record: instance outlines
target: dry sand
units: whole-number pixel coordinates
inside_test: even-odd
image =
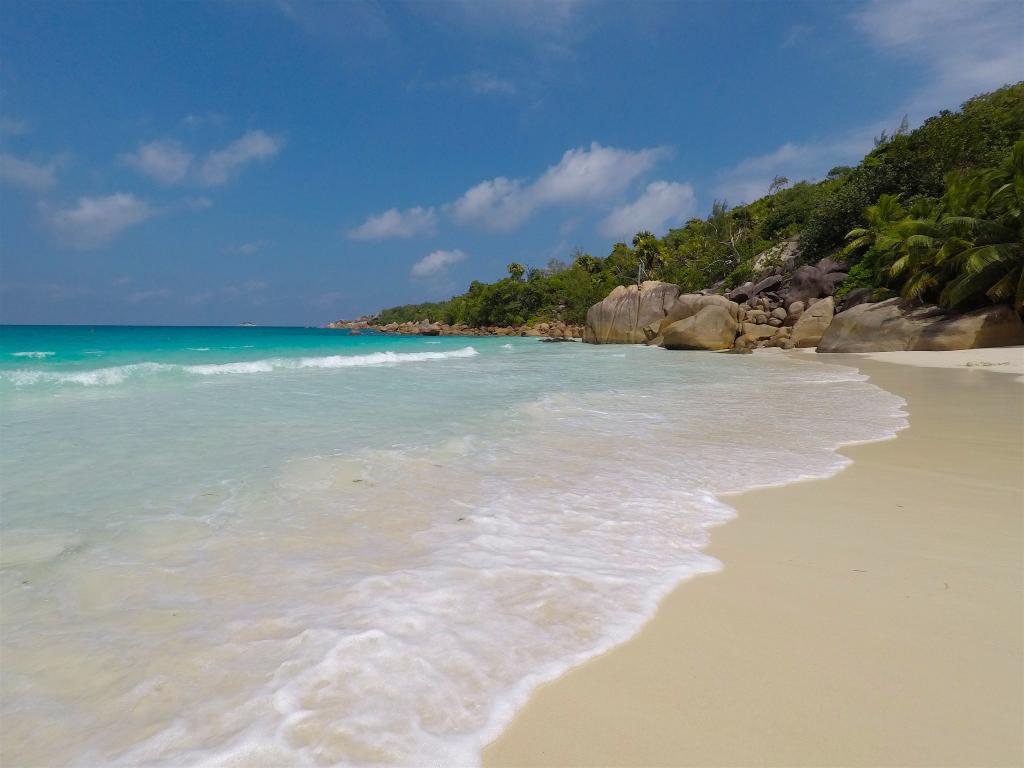
[[[486,766],[782,766],[1021,766],[1024,762],[1024,386],[1016,376],[998,375],[1024,365],[1024,349],[963,353],[888,353],[874,357],[819,355],[814,359],[857,366],[878,385],[907,399],[911,426],[892,440],[842,449],[855,462],[835,477],[731,497],[740,517],[714,532],[710,552],[724,563],[723,571],[686,582],[665,600],[657,615],[635,638],[541,688],[498,740],[483,753]],[[967,366],[973,360],[995,365]]]

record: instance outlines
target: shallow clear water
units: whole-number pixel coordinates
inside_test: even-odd
[[[539,343],[536,339],[349,336],[334,330],[244,328],[26,328],[0,327],[0,588],[2,592],[0,758],[8,765],[472,765],[534,686],[633,634],[680,579],[721,566],[701,551],[710,527],[733,514],[715,495],[832,473],[844,465],[838,445],[890,436],[905,423],[900,401],[849,370],[779,357],[673,353],[651,348]]]

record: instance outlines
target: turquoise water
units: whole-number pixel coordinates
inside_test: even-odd
[[[0,735],[5,765],[471,765],[537,684],[631,636],[651,614],[661,596],[688,576],[721,567],[702,552],[710,527],[732,517],[720,494],[833,473],[845,464],[834,449],[844,443],[890,437],[904,422],[900,402],[851,370],[781,357],[675,353],[649,348],[540,343],[537,339],[359,336],[312,328],[0,328],[0,574],[3,666]]]

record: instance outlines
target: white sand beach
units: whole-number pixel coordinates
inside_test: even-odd
[[[755,491],[731,498],[739,518],[714,531],[709,553],[723,561],[723,571],[681,584],[637,637],[543,687],[484,756],[487,766],[548,766],[957,765],[1020,766],[1024,760],[1024,396],[1024,348],[813,357],[856,367],[881,387],[906,399],[910,425],[894,439],[842,449],[854,463],[832,478]]]

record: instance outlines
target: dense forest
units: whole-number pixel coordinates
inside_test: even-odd
[[[815,262],[827,255],[850,265],[850,276],[840,288],[840,297],[859,287],[870,289],[874,300],[897,294],[954,308],[970,308],[990,302],[1010,302],[1021,312],[1024,304],[1024,88],[1023,82],[968,100],[958,112],[944,111],[910,132],[905,125],[876,138],[874,147],[856,167],[833,167],[822,181],[792,183],[778,176],[764,198],[733,209],[718,201],[705,219],[693,219],[659,239],[649,232],[638,232],[630,244],[616,243],[604,258],[577,251],[570,262],[552,261],[540,268],[510,263],[508,277],[489,284],[473,281],[466,293],[441,302],[402,306],[383,310],[376,319],[381,323],[429,320],[478,326],[507,326],[555,319],[582,324],[589,307],[606,296],[614,286],[635,281],[642,268],[645,278],[676,283],[687,292],[710,288],[726,290],[778,265],[757,256],[793,237],[798,244],[796,265]]]

